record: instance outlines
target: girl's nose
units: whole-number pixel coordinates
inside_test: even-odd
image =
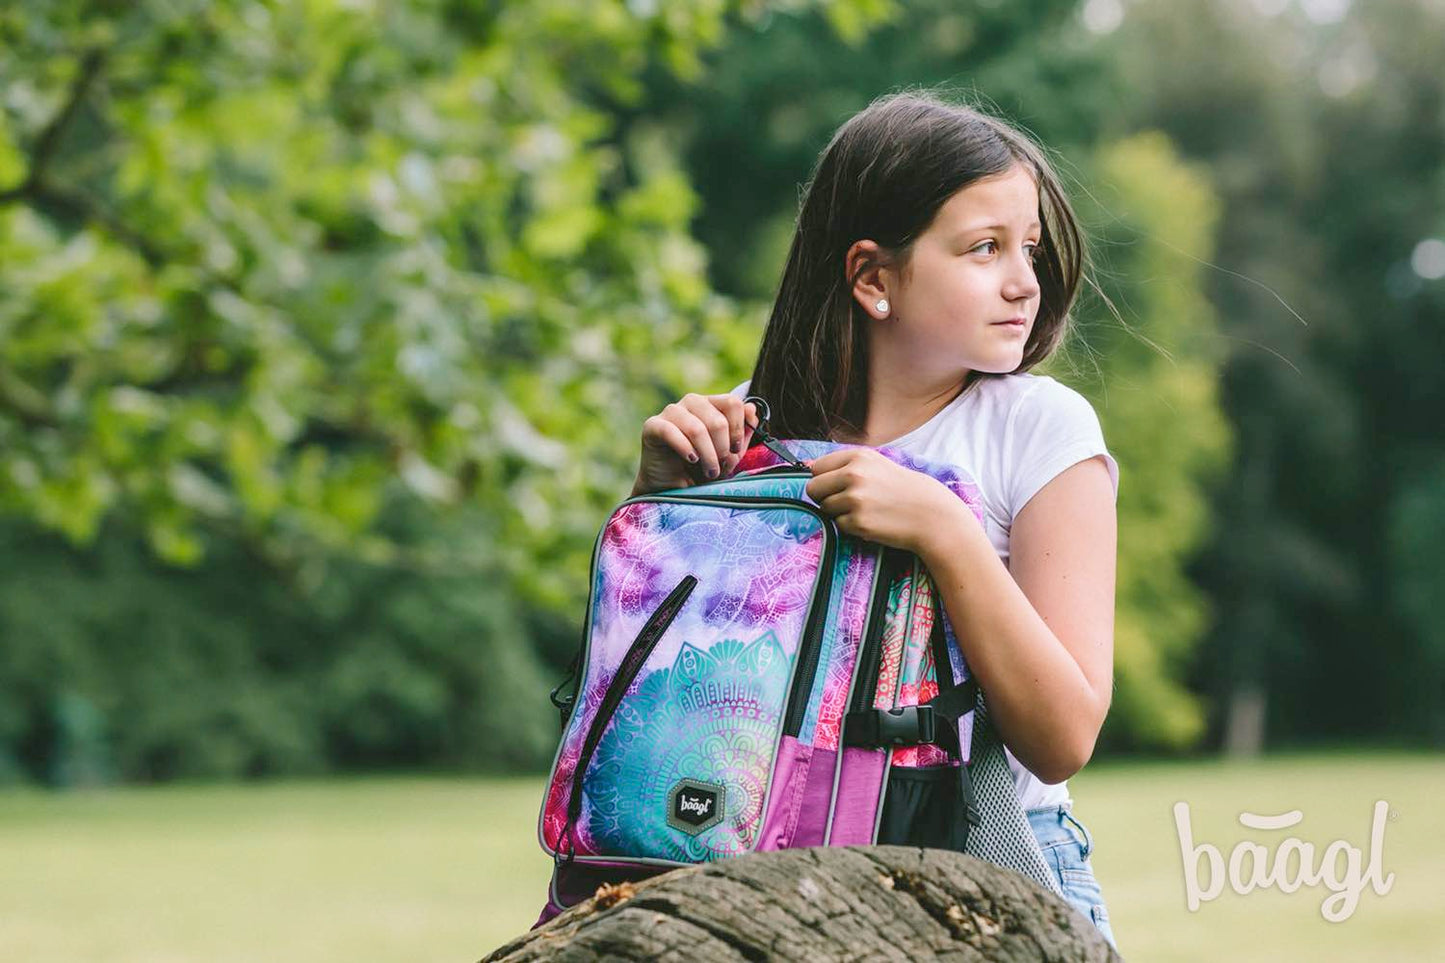
[[[1028,256],[1020,254],[1011,266],[1004,290],[1005,295],[1010,300],[1030,299],[1039,295],[1040,289],[1033,264]]]

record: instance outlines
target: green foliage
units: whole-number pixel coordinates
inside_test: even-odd
[[[1000,109],[1038,131],[1053,148],[1086,147],[1097,139],[1113,67],[1076,39],[1075,1],[1053,0],[961,5],[950,0],[912,0],[898,6],[856,43],[830,35],[824,15],[808,10],[768,17],[756,29],[735,29],[710,61],[705,84],[659,76],[649,87],[646,112],[674,126],[682,137],[688,170],[702,199],[695,230],[712,255],[709,275],[720,291],[751,299],[770,299],[779,280],[798,211],[800,187],[835,128],[877,96],[899,88],[942,85],[958,97]]]
[[[0,7],[0,550],[18,574],[0,588],[0,781],[35,776],[63,783],[426,763],[495,768],[544,765],[556,735],[544,692],[576,643],[595,528],[631,484],[640,421],[687,390],[722,390],[746,376],[795,215],[798,185],[835,125],[886,89],[943,83],[1020,121],[1055,151],[1099,245],[1099,283],[1124,318],[1086,299],[1077,339],[1051,369],[1091,396],[1122,466],[1117,696],[1107,735],[1126,745],[1181,747],[1199,740],[1208,696],[1222,709],[1242,686],[1268,688],[1272,733],[1439,733],[1440,644],[1427,605],[1445,563],[1438,547],[1441,288],[1409,266],[1417,241],[1441,235],[1440,14],[1427,4],[1354,5],[1339,26],[1204,1],[1130,6],[1114,34],[1088,34],[1073,0],[977,4],[848,0],[274,2],[269,0],[63,1]],[[1351,679],[1358,712],[1319,717],[1318,697]]]
[[[1437,457],[1412,470],[1392,508],[1387,535],[1395,565],[1392,575],[1394,615],[1404,625],[1405,653],[1395,668],[1394,683],[1404,695],[1400,711],[1438,743],[1445,743],[1445,707],[1441,704],[1440,693],[1445,691],[1445,628],[1435,607],[1445,594],[1445,565],[1442,561],[1440,546],[1445,544],[1445,460]]]
[[[1221,400],[1235,428],[1238,457],[1213,498],[1214,525],[1194,576],[1213,600],[1216,619],[1190,677],[1193,687],[1216,698],[1226,736],[1234,727],[1229,708],[1238,693],[1266,695],[1268,739],[1275,742],[1356,738],[1441,740],[1427,706],[1439,703],[1430,629],[1413,597],[1445,567],[1441,545],[1406,537],[1406,526],[1428,524],[1429,454],[1441,450],[1445,386],[1445,291],[1410,263],[1421,240],[1445,237],[1445,125],[1441,124],[1445,13],[1432,3],[1352,4],[1332,23],[1311,22],[1321,12],[1298,7],[1270,17],[1246,5],[1188,2],[1137,5],[1109,45],[1138,94],[1125,102],[1124,123],[1165,130],[1191,160],[1209,167],[1222,201],[1216,259],[1205,286],[1230,349],[1221,376]],[[1351,712],[1321,710],[1347,679]]]
[[[11,778],[26,772],[62,786],[105,781],[311,773],[340,768],[435,765],[494,771],[545,766],[555,745],[557,720],[545,697],[550,685],[529,642],[534,634],[500,579],[475,572],[414,571],[343,561],[316,571],[317,584],[302,592],[234,542],[217,543],[197,569],[178,570],[155,559],[145,544],[121,530],[106,531],[88,551],[26,527],[10,525],[0,545],[6,557],[25,559],[23,573],[0,586],[0,675],[0,746],[11,746]],[[394,524],[386,534],[399,538],[406,533]],[[412,519],[410,525],[437,524],[436,519]]]
[[[1192,652],[1207,628],[1207,601],[1186,573],[1186,563],[1208,534],[1210,514],[1206,485],[1221,475],[1230,453],[1230,433],[1219,406],[1217,384],[1221,359],[1216,318],[1202,291],[1202,265],[1210,256],[1219,207],[1206,172],[1181,160],[1168,138],[1157,132],[1145,132],[1099,148],[1087,174],[1091,198],[1079,207],[1095,248],[1097,289],[1109,301],[1086,297],[1077,314],[1075,337],[1046,367],[1090,395],[1120,469],[1119,546],[1115,640],[1116,690],[1107,737],[1136,746],[1182,748],[1195,744],[1204,730],[1203,707],[1182,684]]]
[[[383,563],[404,559],[407,547],[376,537],[382,487],[393,479],[418,503],[481,506],[511,580],[534,603],[552,608],[577,599],[586,533],[630,479],[631,429],[666,396],[740,366],[723,332],[737,320],[736,308],[709,293],[702,251],[687,230],[696,201],[658,131],[618,131],[613,112],[639,95],[639,76],[651,62],[694,76],[700,48],[719,37],[732,4],[513,3],[285,4],[239,1],[13,8],[0,22],[7,107],[0,124],[0,334],[0,506],[87,543],[114,514],[141,526],[159,557],[184,566],[201,560],[211,531],[246,540],[280,562],[344,553]]]
[[[419,760],[483,767],[543,765],[554,734],[539,662],[574,644],[596,526],[631,484],[640,421],[694,385],[724,382],[748,363],[738,307],[709,289],[704,251],[688,230],[697,203],[665,129],[622,120],[652,70],[693,78],[728,24],[765,16],[765,4],[584,2],[148,0],[127,4],[70,2],[0,9],[0,410],[0,511],[14,520],[9,558],[30,551],[31,575],[2,589],[0,775],[27,772],[57,781],[285,772]],[[859,30],[887,11],[877,0],[830,0],[826,15],[842,30]],[[64,549],[29,525],[64,535]]]

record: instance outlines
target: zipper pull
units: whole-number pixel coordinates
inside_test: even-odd
[[[808,467],[773,437],[767,429],[767,425],[770,419],[770,409],[766,401],[759,396],[751,395],[744,398],[744,403],[753,402],[758,409],[759,413],[759,423],[755,426],[749,426],[757,437],[765,446],[776,454],[786,463],[802,471],[809,471]]]
[[[573,821],[569,816],[564,826],[553,854],[554,864],[554,872],[570,867],[575,857],[575,844],[573,840]],[[566,852],[564,856],[562,844],[566,842]]]

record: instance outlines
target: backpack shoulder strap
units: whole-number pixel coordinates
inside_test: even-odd
[[[959,720],[982,704],[981,692],[972,676],[956,685],[953,680],[952,664],[948,651],[941,596],[935,601],[936,609],[931,641],[939,694],[926,705],[932,707],[936,719],[944,722],[951,733],[952,741],[951,749],[959,759],[960,805],[956,811],[955,837],[961,850],[972,829],[981,823],[981,816],[973,784],[971,766],[964,760]],[[972,731],[977,734],[977,716]]]

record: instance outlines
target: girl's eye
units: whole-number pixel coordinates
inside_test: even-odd
[[[1041,255],[1041,245],[1037,244],[1029,244],[1025,246],[1028,250],[1028,256],[1031,263],[1037,263]],[[975,246],[970,252],[981,252],[986,247],[997,248],[997,242],[993,240],[987,240]],[[993,253],[993,251],[983,252],[984,253]]]

